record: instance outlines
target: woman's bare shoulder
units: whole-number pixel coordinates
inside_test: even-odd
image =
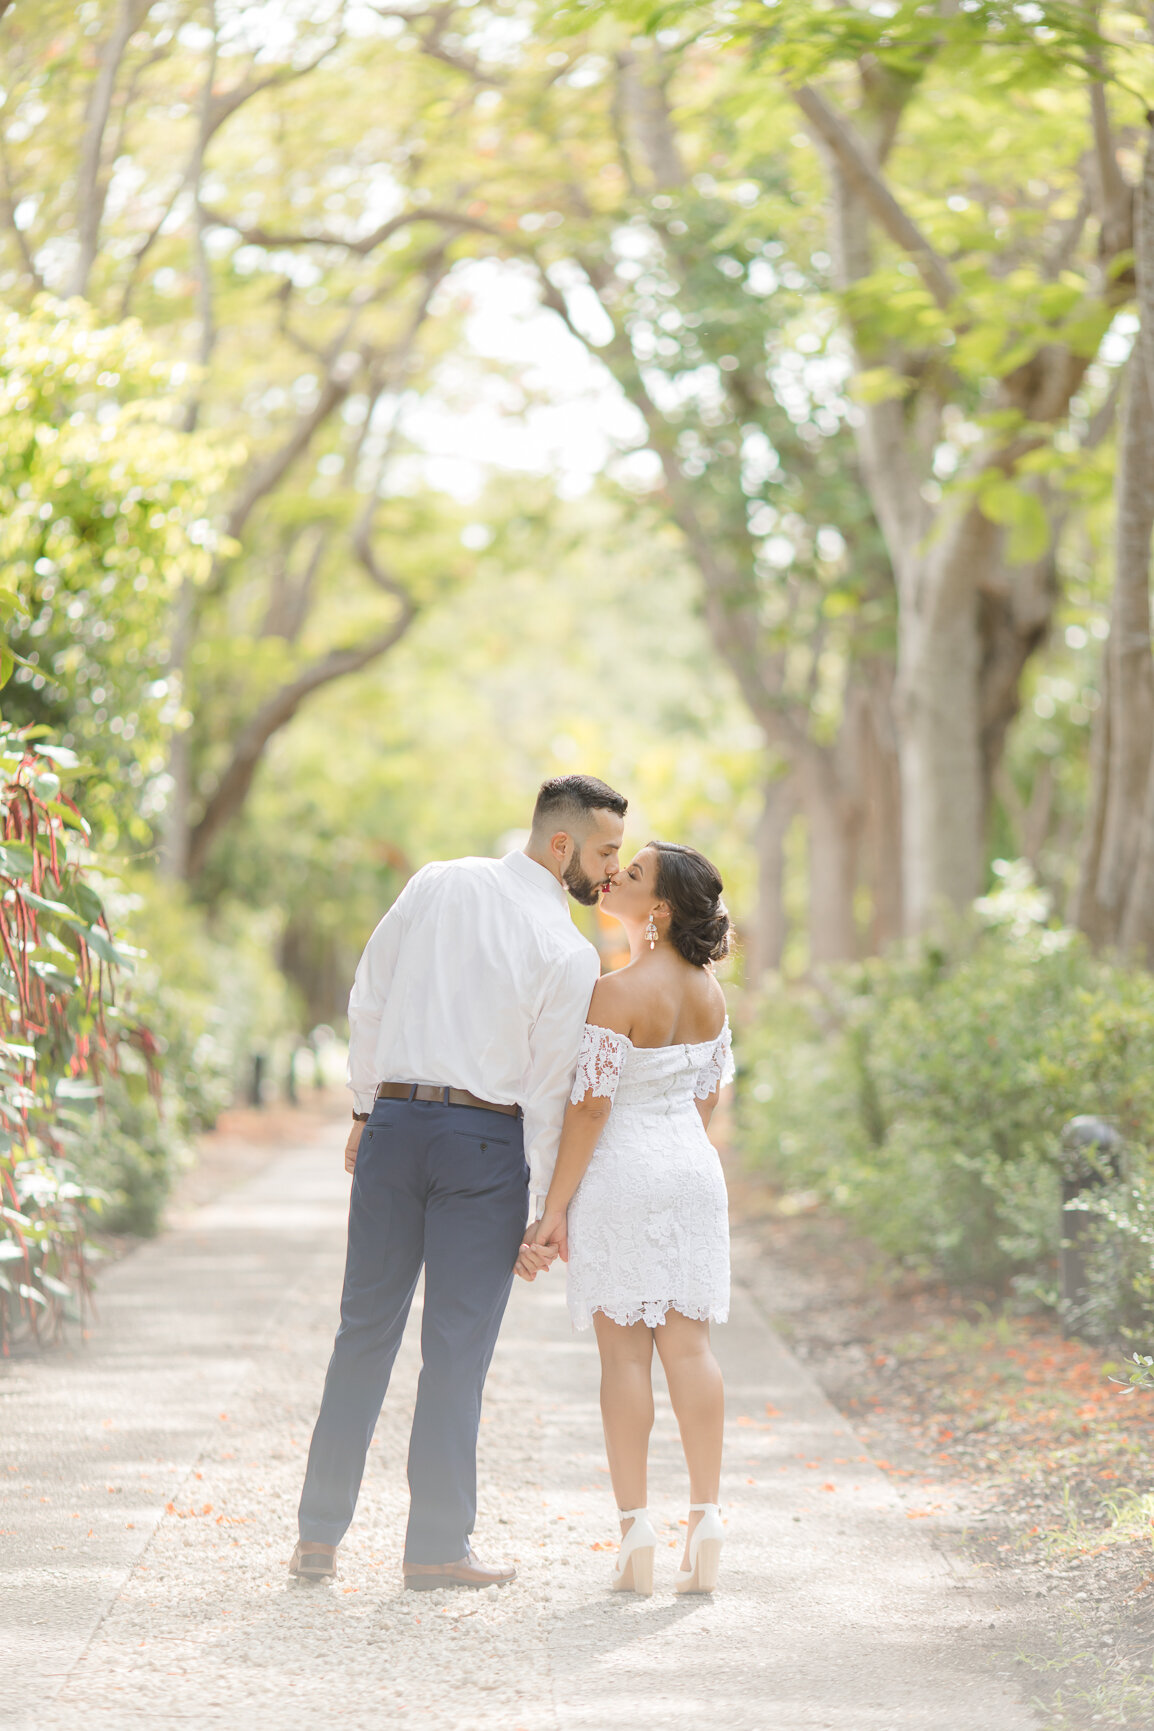
[[[641,998],[636,979],[627,968],[602,976],[595,985],[591,1000],[587,1019],[591,1023],[628,1036],[631,1032]]]
[[[724,990],[710,969],[704,968],[697,971],[688,995],[689,1019],[697,1026],[696,1038],[702,1041],[717,1037],[724,1028],[727,1006]]]

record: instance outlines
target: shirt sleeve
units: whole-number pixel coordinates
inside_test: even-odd
[[[358,964],[348,1005],[349,1037],[347,1084],[353,1094],[355,1112],[372,1112],[379,1078],[377,1074],[376,1051],[382,1013],[395,968],[408,907],[411,902],[416,882],[415,877],[406,886],[372,933]]]
[[[531,1216],[536,1219],[552,1178],[565,1108],[570,1095],[589,1002],[600,971],[599,958],[591,946],[587,945],[569,955],[550,980],[547,992],[530,1033],[530,1078],[523,1106],[526,1157],[530,1167]]]
[[[698,1070],[695,1085],[696,1098],[707,1099],[720,1087],[731,1082],[735,1074],[735,1067],[732,1053],[730,1024],[727,1019],[723,1029],[713,1046],[706,1064]]]

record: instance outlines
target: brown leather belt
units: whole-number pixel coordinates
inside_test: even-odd
[[[388,1082],[377,1085],[376,1099],[384,1098],[408,1101],[417,1101],[477,1108],[509,1116],[521,1116],[521,1109],[518,1105],[489,1102],[464,1089],[411,1083]]]

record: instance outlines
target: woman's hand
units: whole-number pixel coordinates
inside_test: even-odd
[[[529,1224],[524,1233],[514,1272],[522,1278],[530,1282],[536,1278],[537,1273],[547,1271],[557,1256],[556,1248],[546,1249],[540,1246],[538,1239],[541,1222],[537,1221]]]
[[[537,1249],[541,1252],[552,1250],[553,1256],[560,1255],[561,1261],[568,1262],[567,1210],[550,1207],[547,1199],[544,1213],[537,1228]]]

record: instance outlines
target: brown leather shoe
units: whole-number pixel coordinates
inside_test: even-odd
[[[302,1581],[317,1582],[334,1579],[337,1573],[336,1566],[337,1547],[317,1542],[299,1541],[290,1560],[289,1573]]]
[[[407,1590],[430,1591],[441,1588],[458,1586],[479,1589],[492,1585],[505,1586],[515,1578],[516,1570],[511,1567],[490,1567],[482,1564],[469,1552],[457,1562],[439,1564],[421,1564],[405,1561],[403,1565],[404,1585]]]

